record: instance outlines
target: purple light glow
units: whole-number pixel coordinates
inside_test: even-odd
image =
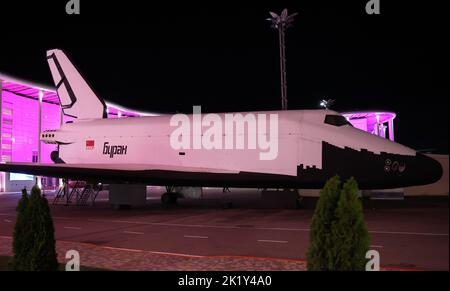
[[[0,113],[2,118],[1,129],[1,146],[0,153],[2,162],[36,162],[36,157],[38,153],[39,133],[38,121],[39,103],[40,92],[42,92],[42,104],[41,131],[60,128],[61,120],[61,111],[59,103],[59,99],[55,91],[51,88],[15,79],[4,75],[0,75],[0,79],[2,80],[1,103],[2,112]],[[107,102],[107,108],[108,118],[122,118],[142,116],[157,115],[157,114],[133,111]],[[53,163],[50,158],[50,153],[56,149],[56,145],[41,143],[41,163]],[[63,116],[64,123],[74,119],[67,116]]]
[[[38,108],[39,104],[37,100],[21,97],[9,92],[3,92],[2,97],[3,118],[2,127],[2,155],[6,161],[21,162],[33,162],[33,155],[37,155],[38,147]],[[55,128],[59,128],[60,120],[60,109],[59,105],[47,103],[42,103],[42,130]],[[42,163],[52,163],[50,156],[51,151],[55,150],[55,146],[48,144],[42,144]]]
[[[370,133],[378,135],[385,138],[386,136],[386,129],[388,129],[389,137],[390,140],[394,140],[393,121],[396,116],[396,114],[392,112],[347,112],[342,114],[354,127]],[[386,126],[385,124],[389,124]]]

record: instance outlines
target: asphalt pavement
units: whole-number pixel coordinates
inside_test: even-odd
[[[138,209],[118,210],[108,205],[106,192],[100,194],[94,206],[58,205],[51,205],[56,231],[56,239],[68,242],[80,242],[123,249],[161,252],[169,255],[234,256],[301,260],[305,258],[309,240],[309,229],[313,212],[313,208],[293,209],[263,209],[258,207],[259,194],[256,190],[232,189],[230,193],[223,193],[221,189],[206,189],[202,199],[179,199],[177,205],[167,207],[161,204],[160,195],[164,190],[159,187],[150,187],[146,207]],[[380,251],[381,265],[428,270],[449,270],[448,199],[434,203],[423,204],[417,203],[408,207],[401,207],[402,201],[396,202],[400,207],[368,207],[364,212],[371,238],[371,248]],[[20,193],[0,194],[0,236],[12,236],[15,219],[15,207],[20,197]],[[53,193],[47,193],[49,201],[52,201]],[[233,208],[223,207],[229,206],[232,201]]]

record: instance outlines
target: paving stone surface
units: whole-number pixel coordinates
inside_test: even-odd
[[[62,263],[66,262],[65,255],[68,250],[77,250],[80,255],[81,265],[113,270],[132,271],[201,271],[205,270],[212,271],[262,271],[277,270],[300,271],[306,270],[306,262],[297,260],[271,259],[266,259],[247,257],[221,257],[189,256],[168,254],[137,250],[133,250],[101,246],[85,243],[61,241],[57,241],[57,246],[58,260]],[[12,256],[12,241],[11,237],[2,236],[0,239],[0,255]]]

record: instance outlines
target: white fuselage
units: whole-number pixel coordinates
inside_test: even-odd
[[[261,149],[250,149],[246,147],[239,149],[210,149],[200,148],[174,149],[171,145],[171,136],[177,127],[171,126],[172,115],[116,119],[101,119],[78,121],[64,124],[59,130],[52,131],[50,136],[40,138],[47,143],[59,143],[59,156],[66,164],[122,164],[132,164],[172,166],[179,166],[222,170],[234,172],[244,171],[248,172],[278,174],[296,176],[298,164],[322,169],[322,142],[324,141],[340,148],[348,147],[357,150],[365,149],[376,154],[383,152],[411,156],[417,154],[414,150],[386,139],[372,135],[348,125],[336,126],[324,123],[324,118],[326,114],[338,115],[338,113],[328,110],[292,110],[284,111],[257,112],[256,114],[278,114],[277,143],[277,154],[275,159],[264,160],[260,159]],[[203,135],[208,130],[208,126],[203,126],[200,133],[194,133],[190,136],[191,144],[195,134]],[[238,138],[236,132],[223,130],[224,140],[227,135],[234,135],[234,139]],[[223,117],[225,113],[219,113],[218,116]],[[189,115],[190,121],[194,115]]]

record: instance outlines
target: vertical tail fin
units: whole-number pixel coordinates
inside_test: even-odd
[[[101,98],[97,96],[78,70],[62,50],[54,49],[47,51],[47,59],[61,105],[64,114],[79,119],[87,119],[106,118],[107,116],[105,103]]]

